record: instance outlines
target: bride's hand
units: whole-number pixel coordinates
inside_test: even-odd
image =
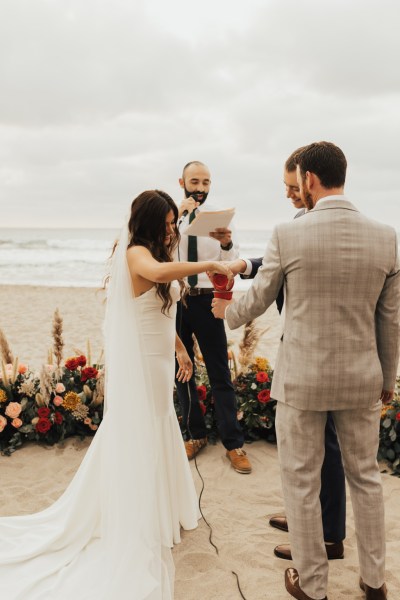
[[[193,365],[191,360],[185,348],[181,348],[176,351],[176,357],[179,367],[178,372],[177,370],[176,378],[179,382],[184,383],[188,382],[191,378],[193,373]]]
[[[212,265],[212,267],[207,273],[210,278],[215,273],[217,273],[222,274],[228,277],[228,281],[229,280],[233,279],[234,275],[229,265],[229,262],[218,261],[214,261]]]

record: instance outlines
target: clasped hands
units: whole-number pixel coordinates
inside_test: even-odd
[[[246,263],[243,259],[238,259],[234,261],[222,261],[217,264],[220,269],[206,273],[212,281],[212,275],[215,273],[221,273],[226,275],[228,279],[232,279],[236,275],[245,271],[246,267]],[[219,298],[214,298],[212,301],[212,312],[215,318],[224,319],[227,306],[233,301]],[[225,268],[225,271],[221,270]]]

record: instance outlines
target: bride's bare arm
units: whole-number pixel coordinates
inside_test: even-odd
[[[191,275],[202,273],[207,271],[220,273],[232,278],[233,274],[229,268],[225,263],[214,261],[190,262],[175,262],[165,263],[156,261],[153,257],[148,249],[142,246],[132,246],[127,251],[127,259],[131,275],[138,275],[149,281],[157,283],[165,283]]]

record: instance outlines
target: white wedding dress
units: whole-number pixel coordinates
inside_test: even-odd
[[[14,600],[173,600],[174,569],[170,548],[180,540],[180,527],[191,529],[197,527],[199,515],[197,498],[173,404],[175,317],[179,289],[175,282],[170,286],[174,302],[168,315],[161,314],[162,302],[153,288],[137,298],[133,298],[126,258],[128,233],[125,227],[113,259],[105,322],[106,373],[106,411],[104,419],[77,472],[64,494],[48,509],[32,515],[0,518],[0,599]]]

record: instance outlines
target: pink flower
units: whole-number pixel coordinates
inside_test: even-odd
[[[51,373],[55,370],[55,366],[51,364],[46,364],[45,366],[48,372]]]
[[[21,427],[23,423],[21,419],[17,418],[14,418],[11,424],[16,428],[17,428]]]
[[[58,396],[55,396],[53,400],[53,404],[56,406],[61,406],[63,402],[63,398],[62,397],[57,395]]]
[[[65,387],[62,382],[58,382],[55,387],[55,391],[57,394],[62,393],[65,391]]]
[[[28,370],[28,368],[27,366],[23,364],[19,364],[18,367],[18,373],[22,375],[23,374]]]
[[[90,417],[86,417],[84,420],[84,424],[86,425],[90,425],[92,422],[92,421]]]
[[[7,425],[7,421],[4,416],[0,415],[0,432],[2,432],[6,426]]]
[[[10,402],[7,407],[5,411],[5,414],[12,419],[19,417],[20,414],[22,409],[21,404],[17,402]]]

